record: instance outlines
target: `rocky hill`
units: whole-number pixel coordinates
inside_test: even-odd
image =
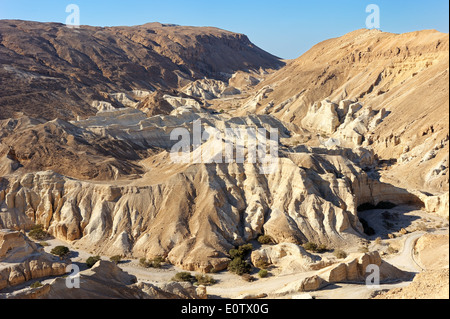
[[[331,265],[308,252],[304,254],[300,244],[313,243],[332,249],[356,252],[361,248],[378,247],[382,244],[368,245],[378,237],[391,240],[431,225],[440,228],[448,227],[448,150],[449,139],[448,108],[448,35],[433,31],[397,35],[377,31],[359,30],[321,43],[277,71],[284,63],[257,48],[245,36],[211,28],[196,28],[151,24],[133,27],[67,29],[62,25],[15,21],[0,21],[0,60],[1,64],[0,123],[0,228],[27,230],[40,223],[51,235],[75,248],[104,256],[120,255],[135,259],[163,257],[174,266],[191,271],[214,272],[226,269],[231,260],[230,249],[248,243],[256,243],[259,236],[268,235],[278,247],[259,249],[260,257],[281,268],[282,264],[300,271],[313,270],[311,265],[329,268],[322,279],[329,283],[355,278],[363,280],[363,270],[355,272],[362,263],[353,254],[341,265]],[[195,134],[198,124],[203,143],[193,143],[181,153],[181,162],[174,161],[172,149],[178,142],[171,134],[181,129],[191,139]],[[273,157],[251,159],[258,143],[277,152]],[[244,163],[228,157],[232,145],[232,157],[241,151]],[[279,132],[275,139],[268,141],[271,128]],[[364,252],[361,258],[366,259],[373,252]],[[286,262],[276,262],[288,253]],[[337,272],[339,280],[329,279]],[[308,257],[298,261],[298,254]]]
[[[332,137],[330,143],[344,146],[361,145],[374,149],[376,155],[390,165],[389,173],[382,175],[385,180],[402,187],[432,192],[448,191],[449,115],[448,85],[449,81],[449,35],[431,30],[400,34],[395,34],[372,30],[357,30],[341,37],[321,42],[299,58],[291,61],[281,70],[270,76],[257,87],[260,93],[257,99],[251,96],[238,113],[261,113],[270,114],[286,122],[294,123],[311,133],[321,135],[323,142]]]
[[[235,72],[244,70],[277,69],[284,65],[279,59],[253,45],[246,36],[214,28],[204,28],[186,27],[153,23],[132,27],[110,27],[106,28],[82,26],[78,29],[71,29],[62,24],[9,20],[0,20],[0,119],[4,119],[24,115],[52,120],[57,118],[71,121],[79,116],[93,115],[97,110],[93,105],[94,101],[106,101],[118,106],[123,106],[107,94],[119,92],[149,93],[157,89],[176,89],[187,84],[193,80],[208,78],[227,81]]]

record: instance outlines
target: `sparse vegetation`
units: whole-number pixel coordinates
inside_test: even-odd
[[[92,256],[90,257],[86,260],[86,264],[88,268],[92,268],[100,259],[101,261],[101,257],[99,256]]]
[[[207,275],[200,274],[195,276],[196,281],[196,285],[210,286],[216,284],[217,282],[214,278],[208,275]]]
[[[240,276],[247,274],[251,272],[252,266],[240,257],[236,257],[229,263],[228,268],[229,271],[234,273]]]
[[[121,262],[122,258],[122,256],[120,255],[114,255],[116,256],[112,256],[110,259],[110,261],[114,262],[115,264],[119,264]]]
[[[422,231],[427,232],[428,230],[428,228],[424,222],[420,222],[417,224],[417,228],[415,228],[419,231]]]
[[[275,244],[275,241],[271,236],[267,235],[262,235],[258,237],[258,242],[263,245],[271,245]]]
[[[397,254],[399,251],[395,248],[393,246],[389,245],[387,249],[387,253],[390,254]]]
[[[35,289],[43,286],[41,282],[37,281],[30,285],[30,288]]]
[[[240,246],[236,249],[231,249],[229,252],[231,259],[239,258],[244,259],[248,253],[250,253],[253,249],[253,245],[251,244],[246,244],[241,246]]]
[[[311,242],[308,242],[302,246],[305,250],[316,253],[323,253],[327,251],[329,251],[328,250],[327,246],[323,244],[319,245],[316,244]]]
[[[263,260],[259,260],[255,262],[254,266],[260,269],[267,269],[270,265],[269,263]]]
[[[251,273],[250,272],[252,268],[252,265],[245,261],[246,256],[253,250],[253,245],[251,244],[246,244],[241,246],[236,249],[231,249],[229,252],[230,256],[232,260],[229,264],[228,266],[228,270],[240,276],[247,273]]]
[[[361,246],[358,251],[361,253],[367,253],[369,252],[369,248],[366,246]]]
[[[250,274],[246,273],[247,274],[243,274],[241,277],[244,281],[251,282],[255,281],[256,280],[255,277],[251,276]]]
[[[50,244],[44,241],[41,241],[40,243],[39,241],[39,245],[43,246],[41,247],[46,247],[50,246]]]
[[[61,257],[61,258],[67,256],[70,252],[69,248],[65,246],[56,246],[51,250],[51,254]]]
[[[268,270],[262,269],[258,272],[258,276],[261,278],[266,278],[268,276],[269,272],[267,271]]]
[[[193,277],[191,273],[187,272],[178,272],[172,279],[172,281],[181,282],[189,282],[194,283],[195,281],[195,277]]]
[[[165,258],[160,256],[159,256],[152,259],[148,260],[145,258],[141,258],[139,261],[140,265],[145,268],[161,268],[163,263],[165,262]]]
[[[45,231],[43,227],[44,226],[40,224],[33,226],[33,227],[28,234],[29,237],[35,240],[42,240],[46,239],[49,235],[48,232]]]
[[[347,258],[348,255],[347,254],[345,251],[338,249],[334,251],[334,256],[339,259],[343,259]]]

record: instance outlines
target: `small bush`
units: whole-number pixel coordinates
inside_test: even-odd
[[[50,235],[44,230],[43,225],[35,225],[30,231],[28,235],[31,238],[35,240],[43,240],[45,239]]]
[[[262,278],[266,278],[268,275],[269,274],[267,270],[263,269],[261,269],[258,274],[259,277]]]
[[[360,247],[358,251],[361,253],[367,253],[369,252],[369,248],[367,246],[364,246]]]
[[[305,244],[304,243],[303,247],[305,250],[310,251],[316,253],[323,253],[327,251],[329,251],[328,250],[327,246],[323,244],[319,245],[316,244],[311,242],[309,242]]]
[[[339,250],[335,250],[334,252],[334,256],[339,259],[343,259],[347,258],[347,253],[345,251],[341,250],[337,249]]]
[[[242,274],[250,273],[252,266],[241,258],[239,257],[237,257],[233,259],[228,266],[228,270],[240,276],[244,275]]]
[[[387,253],[390,254],[397,254],[399,251],[390,245],[389,245],[387,249]]]
[[[42,241],[38,243],[43,247],[47,247],[51,245],[50,244],[44,241]]]
[[[147,268],[146,265],[147,265],[147,261],[146,258],[140,258],[139,261],[140,266]]]
[[[310,242],[309,242],[305,244],[304,243],[303,248],[308,251],[314,252],[316,251],[318,247],[317,244]]]
[[[256,261],[254,265],[257,268],[262,269],[266,269],[271,265],[267,262],[262,260],[257,260],[259,261]]]
[[[110,259],[110,261],[114,262],[115,264],[119,264],[121,262],[122,258],[122,256],[120,255],[114,255],[116,256],[112,256]]]
[[[149,268],[160,268],[162,267],[162,263],[166,261],[165,260],[163,257],[155,257],[154,259],[148,260],[145,258],[141,258],[139,261],[139,262],[142,267]]]
[[[250,274],[246,273],[246,274],[241,275],[241,277],[244,281],[251,282],[255,281],[256,279],[252,276]]]
[[[92,256],[90,257],[86,260],[86,264],[88,268],[92,268],[100,259],[101,261],[101,257],[99,256]]]
[[[67,256],[70,252],[69,248],[64,246],[56,246],[51,250],[51,254],[61,257]]]
[[[30,285],[30,288],[35,289],[43,286],[41,282],[37,281]]]
[[[417,229],[418,231],[422,231],[427,232],[428,230],[428,228],[424,222],[421,222],[417,224]]]
[[[258,242],[263,245],[271,245],[275,244],[275,242],[273,238],[271,236],[267,235],[262,235],[258,237]]]
[[[241,246],[236,249],[231,249],[229,252],[231,259],[239,258],[244,259],[248,253],[252,251],[253,249],[253,245],[251,244],[246,244]]]
[[[172,281],[181,282],[191,282],[191,283],[195,281],[195,278],[190,274],[192,273],[186,272],[178,272],[172,279]]]
[[[201,285],[208,286],[216,284],[216,280],[210,276],[208,275],[196,275],[195,277],[197,286],[198,285]]]

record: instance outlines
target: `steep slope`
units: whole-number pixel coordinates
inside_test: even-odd
[[[213,28],[200,28],[165,25],[155,23],[132,27],[112,27],[106,28],[83,26],[78,29],[70,29],[61,24],[10,20],[1,20],[0,28],[0,119],[20,116],[21,113],[36,118],[73,120],[78,116],[94,115],[96,110],[91,104],[96,100],[109,102],[116,106],[122,106],[106,94],[119,92],[144,91],[149,92],[159,88],[172,89],[186,85],[190,81],[206,77],[226,81],[235,72],[244,70],[276,69],[282,66],[283,62],[253,45],[245,35],[233,33]]]
[[[379,159],[392,163],[400,163],[382,177],[401,186],[433,192],[448,191],[448,163],[449,105],[448,96],[449,40],[448,35],[435,31],[424,31],[402,34],[385,33],[375,30],[358,30],[342,37],[325,41],[315,46],[309,51],[261,83],[254,94],[256,98],[250,99],[238,113],[253,112],[271,114],[287,122],[292,122],[314,133],[333,138],[341,145],[362,145],[373,148]],[[362,117],[371,111],[383,113],[375,125],[370,126]],[[344,118],[349,105],[358,102],[359,108],[352,111],[351,118]],[[338,107],[343,102],[345,107]]]
[[[256,143],[244,135],[237,135],[237,139],[246,140],[244,147],[245,163],[208,162],[207,158],[216,158],[216,153],[211,154],[209,150],[218,150],[215,143],[221,143],[225,135],[216,140],[214,135],[208,137],[203,144],[184,155],[195,157],[202,150],[205,162],[175,162],[168,153],[176,142],[169,137],[173,128],[185,128],[191,132],[193,120],[201,120],[203,132],[212,127],[224,132],[228,127],[244,133],[248,128],[277,128],[282,139],[290,140],[290,132],[283,123],[267,115],[230,118],[185,106],[175,109],[170,115],[147,118],[145,113],[132,109],[100,113],[94,117],[71,124],[86,134],[91,133],[143,147],[163,148],[161,152],[138,162],[145,172],[138,178],[116,182],[94,182],[71,179],[50,171],[25,173],[18,170],[0,180],[0,227],[26,229],[39,222],[55,237],[101,254],[145,257],[166,256],[171,263],[189,270],[213,271],[225,269],[230,260],[228,252],[232,247],[254,240],[261,234],[271,235],[277,242],[304,243],[311,241],[337,247],[355,245],[363,235],[363,229],[358,219],[357,209],[361,204],[385,202],[423,206],[422,200],[406,191],[379,182],[371,177],[376,163],[372,152],[364,149],[331,149],[300,146],[292,148],[280,147],[273,172],[261,172],[262,162],[251,163],[248,157],[251,146]],[[218,152],[223,151],[222,143]]]

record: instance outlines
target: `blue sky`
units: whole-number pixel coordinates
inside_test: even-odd
[[[143,0],[111,1],[97,0],[0,0],[0,19],[17,19],[47,22],[65,22],[68,15],[65,11],[67,4],[77,4],[80,8],[81,25],[107,26],[128,25],[136,25],[152,22],[172,23],[181,25],[204,26],[212,26],[248,35],[251,41],[265,50],[280,57],[289,59],[298,57],[315,44],[329,38],[340,36],[352,31],[366,27],[366,6],[373,3],[380,7],[380,22],[381,30],[389,32],[400,33],[426,29],[435,29],[445,33],[449,33],[449,0],[343,0],[339,1],[323,0],[308,1],[300,0],[224,0],[220,1],[210,0]]]

